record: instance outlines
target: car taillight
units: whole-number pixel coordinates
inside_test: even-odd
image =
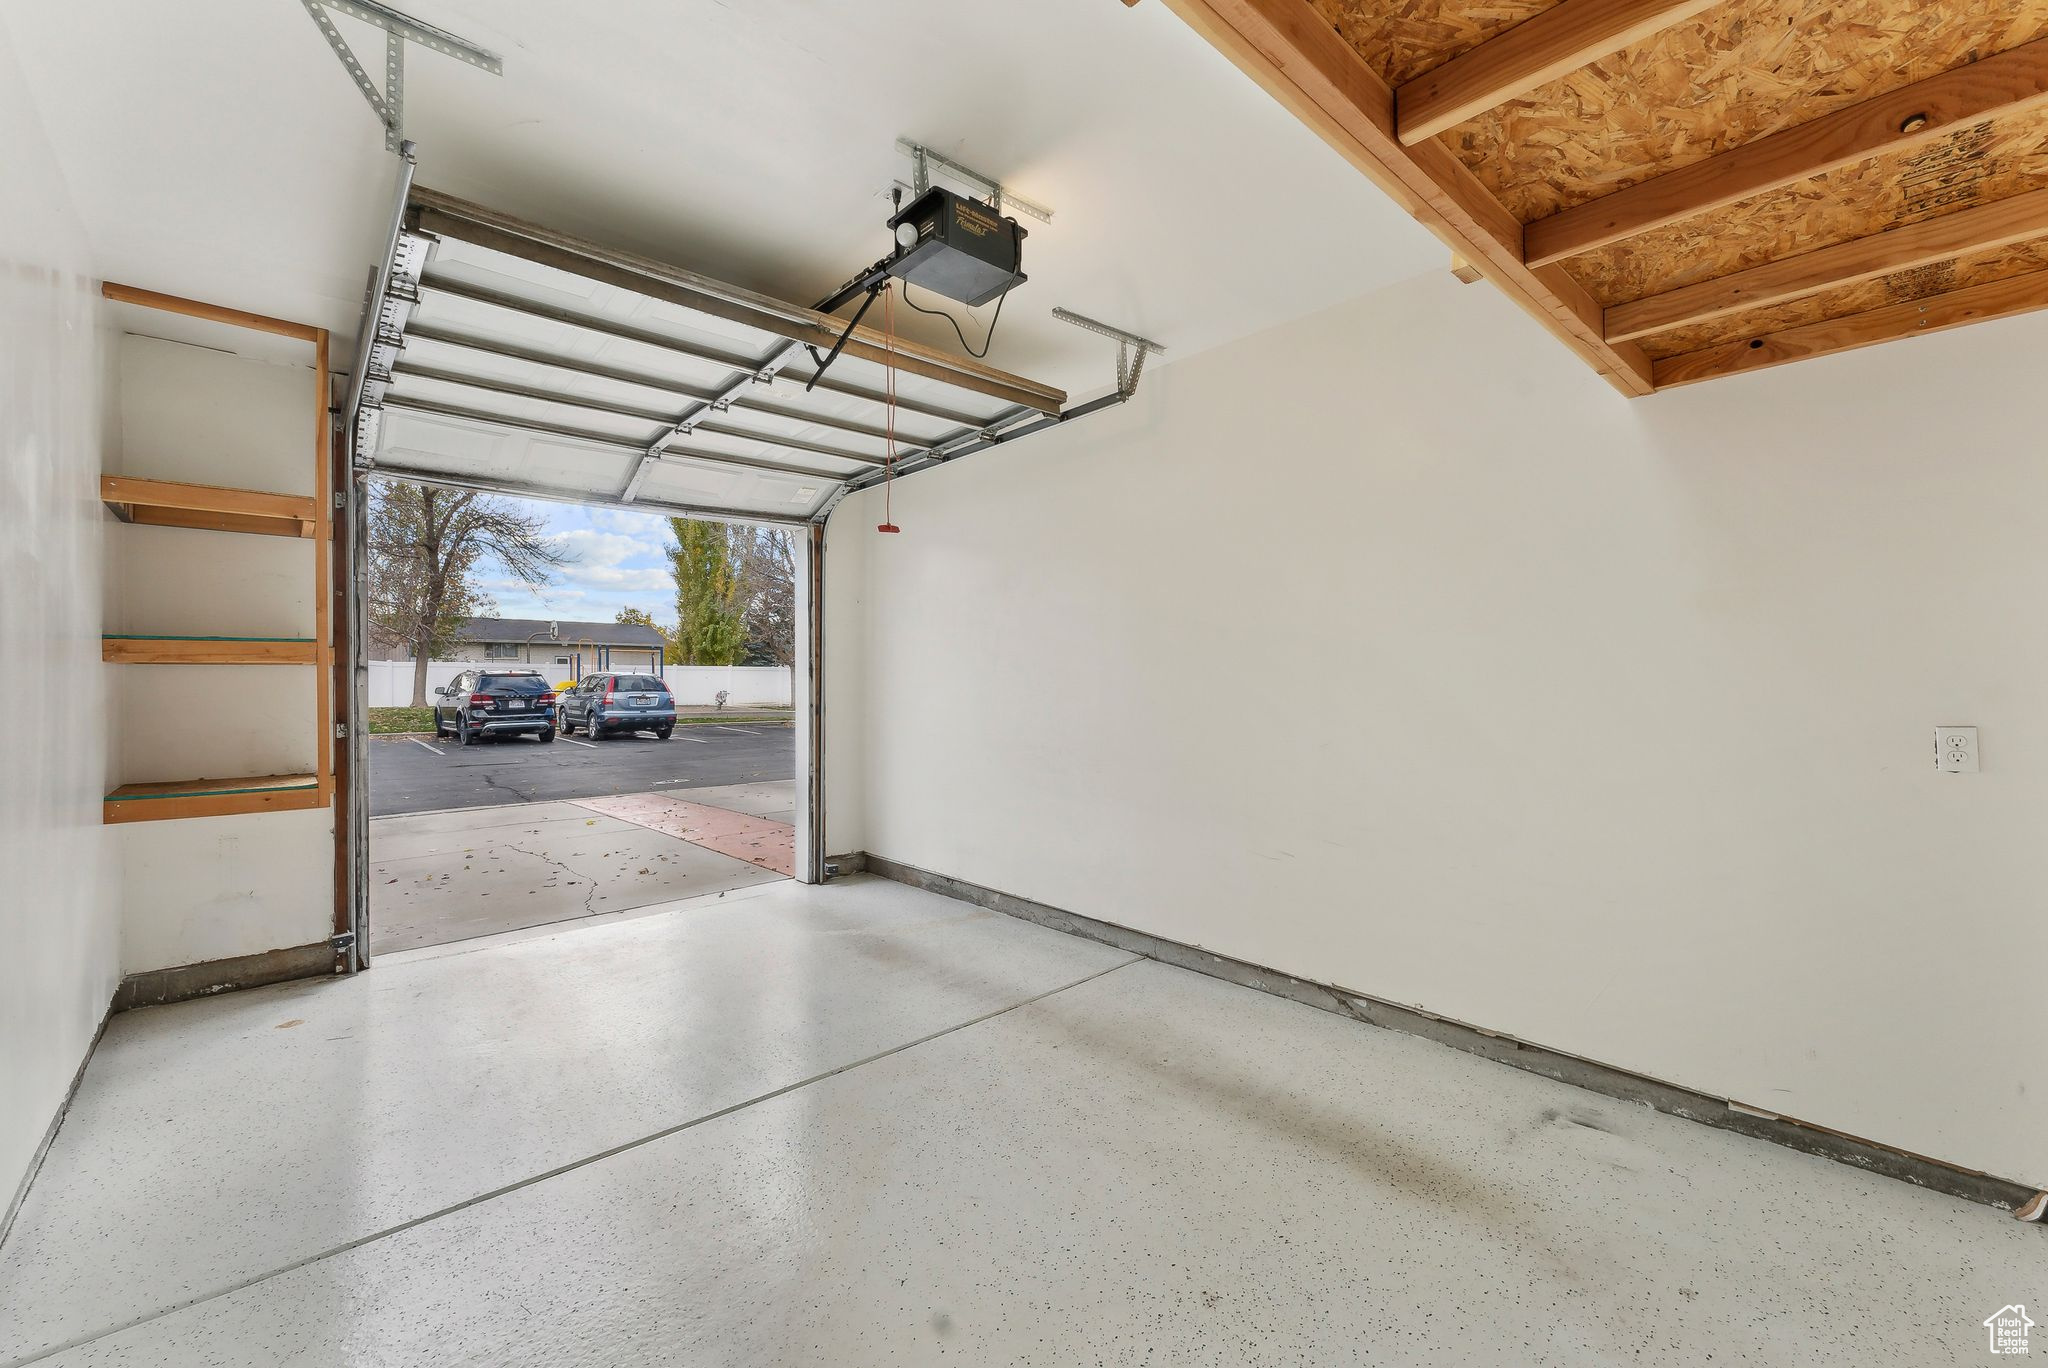
[[[608,683],[602,700],[607,703],[611,703],[614,698],[614,694],[612,686]]]
[[[493,695],[479,693],[471,696],[470,705],[472,709],[481,710],[488,710],[495,706],[496,701]]]
[[[542,704],[554,704],[557,700],[557,695],[551,691],[540,694],[537,701]]]

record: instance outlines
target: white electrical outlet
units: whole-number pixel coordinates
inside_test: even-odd
[[[1937,727],[1936,732],[1936,763],[1940,771],[1954,773],[1974,773],[1979,771],[1978,733],[1976,727]]]

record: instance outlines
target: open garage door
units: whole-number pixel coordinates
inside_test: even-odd
[[[850,482],[880,471],[890,453],[889,368],[895,369],[894,450],[898,459],[926,463],[1059,413],[1066,396],[1056,389],[860,328],[821,378],[818,366],[845,328],[840,320],[652,262],[569,239],[452,198],[416,188],[406,197],[364,379],[354,455],[359,469],[520,495],[629,505],[657,512],[750,522],[803,523],[824,515]]]
[[[724,521],[802,525],[798,607],[799,878],[823,877],[821,529],[824,517],[847,491],[882,478],[893,451],[896,470],[922,469],[1063,421],[1064,392],[972,361],[844,324],[841,320],[629,254],[612,252],[410,184],[410,144],[405,145],[386,256],[374,277],[349,393],[346,457],[359,477],[374,474],[481,491]],[[351,817],[346,870],[356,968],[366,963],[368,853],[362,590],[367,555],[362,498],[354,497],[337,514],[349,526],[347,580],[357,653],[349,699]]]

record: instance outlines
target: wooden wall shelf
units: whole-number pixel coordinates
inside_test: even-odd
[[[179,636],[125,634],[103,635],[103,660],[109,663],[140,664],[215,665],[311,665],[316,663],[316,643],[310,638]]]
[[[319,776],[310,773],[219,779],[207,779],[123,785],[106,796],[103,805],[103,823],[115,823],[227,815],[256,812],[319,808],[326,802]]]
[[[100,497],[123,522],[284,537],[312,543],[312,635],[308,637],[211,636],[169,633],[109,633],[102,637],[103,661],[125,664],[216,665],[295,665],[316,667],[311,715],[313,772],[123,784],[104,796],[103,821],[108,824],[321,808],[334,801],[334,600],[340,589],[332,580],[332,489],[337,454],[329,408],[332,399],[326,330],[104,281],[100,290],[108,300],[310,342],[312,381],[304,416],[313,462],[310,496],[108,474],[100,476]],[[336,841],[336,933],[350,927],[350,908],[341,893],[347,842]],[[280,471],[293,463],[280,459]]]
[[[318,501],[311,496],[295,496],[213,486],[105,475],[101,477],[101,497],[124,522],[304,538],[313,538],[320,524]]]

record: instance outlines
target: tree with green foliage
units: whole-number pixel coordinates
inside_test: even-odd
[[[746,651],[744,575],[734,553],[732,533],[745,531],[714,523],[671,517],[670,530],[675,539],[667,550],[675,583],[678,623],[672,638],[674,663],[689,665],[730,665],[738,663]]]

